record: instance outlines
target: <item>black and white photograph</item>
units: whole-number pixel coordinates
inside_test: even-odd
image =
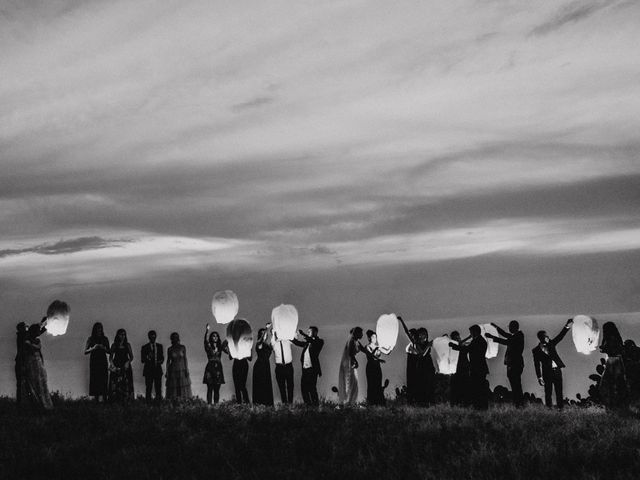
[[[636,479],[640,473],[640,1],[627,0],[0,0],[0,479],[17,480],[351,479],[596,480]]]

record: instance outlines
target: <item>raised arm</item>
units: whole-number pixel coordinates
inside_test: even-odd
[[[571,328],[572,323],[573,325],[573,320],[569,319],[563,327],[560,333],[549,342],[555,346],[556,345],[563,340],[566,335]]]
[[[510,339],[513,335],[506,331],[496,324],[495,323],[491,323],[492,326],[498,331],[499,335],[508,339]],[[496,340],[495,336],[493,339]],[[502,342],[497,342],[500,343]]]
[[[406,335],[410,341],[411,343],[415,343],[415,341],[411,334],[402,317],[401,316],[397,316],[397,317],[401,324]]]

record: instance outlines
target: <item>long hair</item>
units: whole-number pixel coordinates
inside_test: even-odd
[[[216,331],[212,331],[209,336],[208,341],[210,346],[213,348],[215,347],[215,349],[220,350],[222,349],[222,344],[219,333]],[[217,341],[214,341],[213,337],[215,333],[216,337],[217,335]]]
[[[615,323],[611,322],[606,322],[602,327],[603,339],[601,346],[612,347],[623,347],[623,342],[621,336]]]
[[[119,329],[118,329],[115,336],[114,343],[116,346],[126,346],[128,342],[126,330],[122,328],[121,328]],[[119,337],[122,332],[124,334],[124,338],[123,342],[119,345],[118,342]]]
[[[104,330],[103,326],[101,322],[95,322],[92,328],[91,336],[91,340],[95,342],[105,337]],[[101,336],[98,335],[98,331],[99,327],[102,331],[102,332]]]
[[[353,338],[360,337],[362,336],[363,330],[361,327],[357,326],[358,327],[355,327],[350,330],[350,334],[351,334]]]

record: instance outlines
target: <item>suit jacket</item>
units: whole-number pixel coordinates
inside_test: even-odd
[[[300,359],[302,365],[304,366],[304,356],[308,348],[309,351],[312,367],[318,376],[322,376],[322,373],[319,360],[319,356],[324,344],[324,340],[317,337],[311,337],[307,335],[304,335],[305,341],[294,339],[291,341],[296,345],[303,348]]]
[[[532,350],[536,375],[538,378],[542,378],[550,374],[553,368],[552,362],[555,362],[558,368],[564,368],[565,365],[560,358],[556,350],[556,346],[566,335],[569,330],[568,328],[563,327],[563,330],[554,338],[549,341],[547,348],[548,353],[545,353],[540,345],[537,346]]]
[[[509,333],[499,328],[498,329],[499,334],[507,338],[494,338],[494,341],[501,344],[506,345],[506,350],[504,358],[504,364],[508,366],[515,367],[523,366],[524,364],[523,356],[524,344],[524,336],[523,332],[519,331],[514,334]]]
[[[469,345],[452,345],[452,349],[459,350],[463,354],[468,354],[469,364],[469,370],[470,376],[486,376],[489,372],[486,360],[487,341],[481,336],[474,338]]]
[[[152,348],[150,343],[146,343],[141,350],[141,360],[144,364],[143,371],[143,377],[162,375],[163,371],[162,366],[164,362],[163,344],[156,343],[156,363],[154,366],[152,355]]]

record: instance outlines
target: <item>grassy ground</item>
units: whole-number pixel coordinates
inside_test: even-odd
[[[562,413],[532,406],[518,412],[508,407],[495,408],[483,413],[442,406],[424,409],[406,407],[337,409],[331,404],[315,410],[300,406],[274,409],[250,408],[227,404],[212,408],[198,402],[178,407],[167,406],[151,408],[137,402],[127,407],[97,405],[83,400],[59,400],[53,412],[35,415],[17,411],[14,401],[0,398],[0,478],[175,479],[209,478],[226,480],[239,478],[286,479],[344,478],[463,479],[637,478],[640,471],[640,419],[604,413],[600,410],[569,408]]]

